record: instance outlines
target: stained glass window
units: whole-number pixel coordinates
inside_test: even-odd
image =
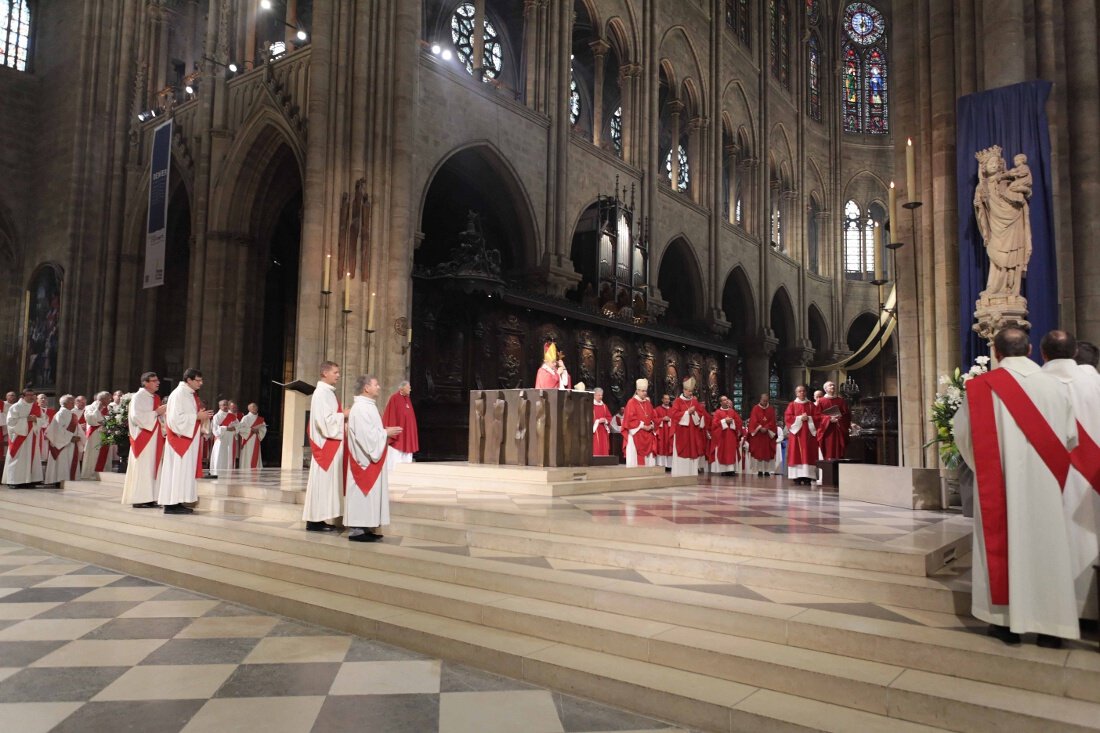
[[[457,7],[451,21],[452,39],[459,59],[471,74],[474,74],[473,55],[473,44],[476,12],[473,3],[463,3]],[[483,41],[484,45],[482,64],[483,79],[487,81],[500,77],[503,64],[503,53],[499,36],[493,24],[486,17],[484,25]]]
[[[771,24],[771,43],[770,56],[773,76],[777,78],[783,86],[789,88],[790,84],[790,15],[787,0],[770,0],[769,8]]]
[[[782,228],[781,214],[779,205],[775,203],[772,213],[772,240],[771,244],[774,249],[778,251],[783,251],[782,244],[783,235]]]
[[[845,31],[847,39],[842,48],[843,98],[842,103],[844,132],[872,134],[884,134],[889,132],[888,115],[888,76],[887,71],[885,21],[877,9],[867,3],[850,3],[845,10]]]
[[[0,66],[6,66],[21,71],[26,71],[28,59],[30,31],[30,13],[26,0],[0,0]]]
[[[743,217],[743,199],[739,192],[738,194],[735,206],[735,223],[742,226],[744,222]]]
[[[623,153],[623,142],[622,117],[623,111],[620,105],[613,113],[610,124],[611,139],[616,153],[621,157]]]
[[[580,117],[581,105],[581,97],[575,75],[571,70],[570,91],[569,116],[571,125],[575,125]]]
[[[821,59],[820,44],[816,33],[810,35],[808,44],[807,61],[808,87],[808,113],[810,118],[818,122],[822,121],[822,100],[820,67]]]
[[[875,272],[874,227],[876,219],[870,209],[865,216],[857,202],[850,200],[845,204],[844,239],[845,272],[848,279],[863,279]]]
[[[726,0],[725,4],[726,14],[726,24],[729,29],[734,32],[742,43],[747,46],[751,46],[750,9],[749,0]]]
[[[807,242],[807,263],[811,272],[819,274],[819,236],[820,232],[819,223],[820,206],[815,199],[811,199],[808,221]]]
[[[689,163],[687,153],[683,145],[678,145],[679,174],[677,190],[682,193],[688,192],[690,177]],[[666,172],[670,184],[672,180],[672,152],[671,149],[666,157]]]
[[[820,4],[819,0],[805,0],[806,4],[806,10],[807,18],[810,24],[816,24],[819,18],[820,10]]]
[[[775,398],[779,396],[780,392],[780,383],[778,367],[774,357],[771,357],[769,364],[769,391],[771,398]]]
[[[739,414],[743,412],[744,406],[744,388],[743,365],[743,359],[738,359],[735,368],[732,399],[734,408]]]

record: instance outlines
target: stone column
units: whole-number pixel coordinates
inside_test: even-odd
[[[618,81],[620,87],[622,112],[621,118],[622,124],[622,159],[629,163],[636,163],[640,156],[637,149],[640,137],[636,124],[639,110],[635,101],[641,97],[638,93],[638,87],[641,77],[641,66],[637,64],[622,64],[620,68],[620,73]]]
[[[1098,95],[1100,63],[1097,50],[1098,12],[1095,0],[1065,0],[1065,17],[1066,70],[1069,104],[1069,128],[1072,185],[1070,191],[1075,230],[1091,235],[1076,237],[1074,241],[1074,270],[1077,338],[1100,343],[1100,251],[1091,239],[1100,229],[1100,208],[1096,205],[1100,197],[1100,152],[1096,144],[1096,136],[1100,126],[1100,99]]]
[[[827,239],[831,224],[831,212],[827,209],[822,209],[815,212],[817,257],[818,274],[827,277],[832,275],[828,259],[823,257],[823,243]],[[836,348],[835,344],[843,343],[843,336],[840,332],[841,328],[841,320],[837,319],[834,331],[834,352]]]
[[[759,197],[756,193],[755,188],[758,163],[758,158],[746,157],[738,162],[737,187],[735,193],[740,194],[742,201],[742,218],[741,225],[748,234],[759,230],[756,224],[758,213],[756,202]]]
[[[744,395],[753,395],[752,404],[756,401],[760,393],[769,392],[770,370],[770,359],[775,353],[779,342],[773,336],[763,335],[757,335],[755,339],[748,343],[744,355]],[[774,398],[781,395],[770,395]]]
[[[987,0],[981,4],[981,11],[984,89],[990,89],[1021,82],[1028,78],[1028,45],[1027,40],[1028,28],[1025,12],[1025,0],[997,0],[993,3]],[[1095,34],[1092,41],[1095,46]]]
[[[537,109],[542,109],[538,101],[539,86],[539,57],[537,53],[537,46],[540,34],[540,25],[539,20],[541,16],[539,0],[524,0],[523,19],[523,64],[525,84],[524,95],[528,105]]]
[[[480,80],[484,78],[484,41],[486,14],[485,0],[474,0],[475,15],[472,42],[472,56],[471,60],[474,78]]]
[[[590,44],[593,53],[594,63],[594,85],[592,106],[593,106],[592,124],[593,128],[592,135],[592,142],[597,147],[601,147],[602,141],[603,114],[604,96],[603,89],[605,72],[606,54],[610,49],[610,45],[602,39],[597,39]]]
[[[725,179],[724,183],[729,192],[729,204],[725,214],[726,221],[731,224],[736,224],[736,204],[738,189],[738,163],[736,159],[738,149],[736,144],[723,145],[723,155],[724,169],[721,176]]]
[[[680,116],[685,107],[681,101],[674,99],[668,102],[668,107],[671,119],[670,123],[671,129],[671,144],[669,158],[671,171],[669,177],[670,185],[673,192],[679,192],[680,172],[680,163],[678,154],[680,143]],[[663,161],[658,160],[658,176],[663,175]]]

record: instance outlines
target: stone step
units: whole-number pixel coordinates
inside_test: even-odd
[[[214,480],[200,482],[198,486],[198,495],[205,497],[236,498],[260,500],[272,503],[305,504],[305,491],[289,491],[270,487],[243,485],[236,483],[230,483],[224,484]]]
[[[258,527],[199,516],[184,518],[153,516],[140,510],[112,509],[115,514],[127,514],[134,524],[96,518],[82,507],[78,517],[31,505],[13,507],[23,523],[126,544],[152,551],[174,549],[185,557],[242,570],[263,567],[262,575],[336,591],[353,586],[360,597],[378,598],[417,610],[575,644],[622,656],[714,675],[759,686],[764,678],[773,680],[763,686],[833,702],[848,694],[854,707],[887,704],[882,689],[908,665],[1044,692],[1098,701],[1100,667],[1089,667],[1096,655],[1078,650],[1070,652],[1034,649],[1008,650],[993,640],[973,635],[849,617],[832,613],[520,566],[507,573],[487,569],[485,561],[381,544],[364,548],[333,537],[314,537],[287,530],[274,530],[286,540]],[[390,568],[383,573],[359,564]]]
[[[539,628],[536,635],[416,610],[394,604],[391,590],[384,604],[362,598],[364,589],[345,577],[342,592],[205,562],[200,558],[179,558],[172,552],[123,547],[106,540],[39,527],[6,519],[0,520],[0,534],[127,572],[151,577],[256,606],[461,661],[470,661],[494,671],[709,730],[742,730],[777,717],[775,707],[750,708],[761,720],[742,719],[737,707],[764,688],[795,709],[805,710],[806,699],[817,702],[822,712],[859,718],[863,729],[921,730],[921,724],[961,731],[1093,731],[1100,722],[1100,705],[927,673],[789,650],[779,646],[679,628],[650,628],[645,660],[580,646],[560,637],[563,631],[575,637],[577,622],[529,612],[552,620],[549,628]],[[212,542],[207,552],[225,554],[231,543]],[[725,677],[754,677],[752,685]],[[707,666],[706,673],[677,666]],[[158,540],[172,532],[149,531]],[[584,624],[597,624],[604,619],[585,619]],[[630,636],[627,626],[616,633]]]
[[[418,462],[393,466],[390,476],[391,486],[418,489],[445,488],[449,490],[468,490],[551,497],[653,489],[696,485],[698,479],[693,476],[669,476],[661,467],[598,466],[549,468],[512,466],[476,465],[463,462]]]

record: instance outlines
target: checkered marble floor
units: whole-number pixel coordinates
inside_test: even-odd
[[[0,541],[0,730],[25,733],[145,730],[161,733],[248,730],[277,733],[360,731],[406,733],[530,733],[676,730],[658,721],[379,643],[263,613],[234,604]]]

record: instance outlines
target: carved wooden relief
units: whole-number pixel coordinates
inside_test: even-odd
[[[681,392],[681,363],[679,351],[668,349],[664,353],[663,361],[664,363],[664,393],[668,394],[674,398],[678,396]]]
[[[611,353],[610,364],[610,390],[620,405],[632,394],[626,390],[627,378],[627,367],[626,362],[627,344],[622,338],[615,336],[610,339],[610,349]]]
[[[720,403],[721,387],[719,367],[718,360],[712,356],[707,356],[704,361],[704,369],[706,376],[706,381],[705,396],[707,409],[712,412],[718,408]]]

